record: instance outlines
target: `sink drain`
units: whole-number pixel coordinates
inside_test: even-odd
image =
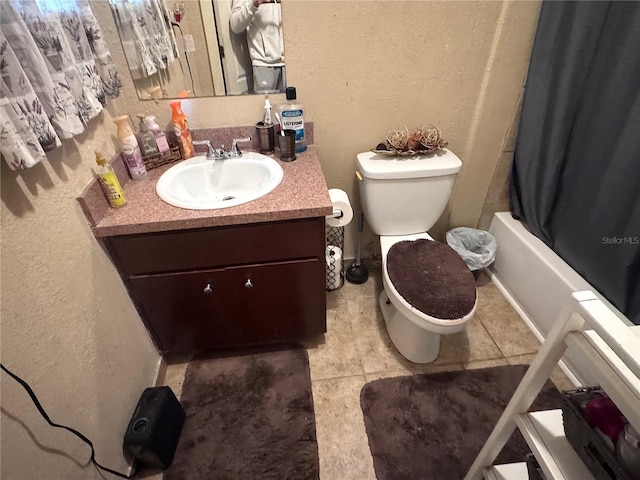
[[[233,196],[227,196],[223,198],[222,201],[226,201],[231,200],[236,198]]]

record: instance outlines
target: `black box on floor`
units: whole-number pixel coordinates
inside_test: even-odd
[[[144,467],[164,469],[170,465],[174,456],[185,419],[185,412],[169,386],[146,388],[140,398],[128,426],[124,437],[123,450],[126,458],[137,460]]]

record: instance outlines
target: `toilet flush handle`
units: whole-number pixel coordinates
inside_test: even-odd
[[[356,176],[359,181],[363,181],[363,178],[361,174],[357,169],[355,172],[355,174]]]

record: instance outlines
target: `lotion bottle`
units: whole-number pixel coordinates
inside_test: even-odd
[[[181,108],[181,100],[176,100],[169,103],[172,110],[172,121],[175,134],[181,150],[183,159],[187,159],[194,156],[194,148],[191,137],[187,119]],[[188,92],[184,91],[179,94],[180,98],[188,95]]]
[[[107,162],[103,155],[96,151],[95,154],[95,159],[98,166],[97,172],[100,183],[111,207],[115,208],[119,208],[126,205],[126,201],[123,190],[113,169]]]
[[[121,154],[124,161],[127,166],[132,179],[136,180],[144,178],[147,172],[136,137],[129,123],[129,118],[126,114],[114,119],[114,122],[117,126],[117,136],[121,146]]]
[[[287,87],[285,91],[287,102],[279,106],[279,112],[281,119],[281,124],[283,129],[293,130],[296,132],[295,137],[295,152],[298,153],[303,152],[307,149],[304,132],[303,105],[297,102],[297,95],[295,87]]]

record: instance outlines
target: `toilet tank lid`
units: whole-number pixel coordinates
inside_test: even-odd
[[[460,171],[462,162],[455,154],[446,148],[434,153],[411,156],[387,156],[370,151],[357,154],[357,162],[359,170],[365,177],[373,179],[391,179],[431,177],[455,174]]]

